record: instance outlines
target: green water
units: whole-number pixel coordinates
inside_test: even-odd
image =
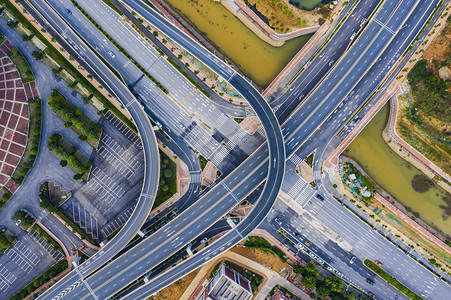
[[[292,4],[299,8],[304,9],[311,10],[315,8],[318,4],[322,2],[321,0],[290,0],[290,4]]]
[[[447,194],[443,189],[434,184],[427,191],[420,193],[415,191],[412,185],[412,181],[415,176],[424,176],[420,171],[401,158],[387,146],[381,135],[388,119],[389,107],[387,104],[375,117],[349,146],[345,152],[345,155],[350,157],[357,161],[362,168],[384,189],[399,201],[419,214],[422,219],[431,225],[442,231],[449,236],[451,236],[451,217],[446,216],[445,210],[448,205],[443,199],[446,197],[451,200],[451,195]]]
[[[285,43],[282,47],[272,47],[259,38],[231,13],[219,3],[211,0],[166,0],[175,8],[179,10],[222,51],[239,66],[240,69],[256,83],[260,86],[265,87],[270,83],[291,59],[302,47],[308,40],[311,35],[298,37]]]

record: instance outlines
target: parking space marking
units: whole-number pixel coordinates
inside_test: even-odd
[[[0,274],[1,278],[2,278],[11,284],[18,278],[7,269],[7,268],[0,264]]]
[[[129,218],[133,211],[135,206],[132,206],[132,207],[120,215],[115,219],[108,223],[105,227],[101,229],[101,233],[102,233],[104,237],[106,237],[116,230],[126,222]]]
[[[9,287],[10,286],[6,281],[1,278],[0,279],[0,291],[2,292],[6,292],[6,291]]]
[[[14,248],[10,248],[6,253],[6,255],[26,273],[29,274],[33,268],[31,264],[26,261],[26,260],[22,258]]]
[[[58,261],[63,258],[64,258],[64,255],[59,251],[54,249],[54,246],[48,243],[44,238],[40,237],[38,232],[34,231],[32,231],[28,233],[28,235],[41,245],[56,261]]]

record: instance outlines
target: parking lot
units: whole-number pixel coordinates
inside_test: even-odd
[[[38,233],[34,231],[27,233],[23,233],[18,239],[17,243],[0,256],[0,299],[8,299],[13,295],[58,261],[65,257],[44,239],[39,237]]]
[[[72,191],[73,196],[60,207],[78,226],[96,241],[100,242],[106,237],[126,222],[132,212],[140,193],[144,174],[144,160],[140,138],[112,113],[108,112],[101,121],[100,125],[103,131],[98,147],[92,160],[93,164],[87,183],[76,187]]]

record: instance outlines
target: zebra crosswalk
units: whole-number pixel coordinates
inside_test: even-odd
[[[288,190],[287,194],[299,204],[302,206],[306,206],[305,205],[315,193],[315,191],[311,186],[310,184],[305,181],[301,178],[299,178],[293,186]]]
[[[299,155],[293,154],[290,158],[289,160],[296,166],[297,166],[302,163],[303,159],[298,156]]]

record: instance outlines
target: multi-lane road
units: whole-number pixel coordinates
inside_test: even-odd
[[[98,58],[80,39],[75,32],[69,29],[62,19],[54,14],[48,14],[49,8],[45,3],[38,1],[30,1],[35,8],[39,9],[43,17],[59,32],[64,32],[63,37],[69,44],[73,45],[84,46],[85,52],[84,59],[124,105],[133,117],[141,139],[145,158],[144,181],[138,203],[129,220],[122,229],[116,236],[114,240],[94,255],[84,264],[68,274],[57,284],[59,288],[63,289],[68,288],[75,282],[80,282],[80,276],[86,276],[96,270],[117,253],[128,243],[139,230],[145,221],[153,205],[158,189],[160,163],[159,162],[159,154],[156,137],[153,131],[148,117],[142,109],[136,99],[129,91]]]
[[[271,195],[259,199],[256,207],[248,217],[222,239],[157,279],[130,297],[144,297],[173,281],[185,273],[230,247],[257,226],[268,212],[278,192],[277,179],[284,177],[277,155],[281,155],[285,151],[270,141],[277,140],[277,123],[271,116],[273,111],[268,111],[266,106],[258,107],[263,98],[241,77],[202,47],[184,35],[159,15],[141,3],[128,0],[125,2],[160,29],[215,70],[237,88],[253,106],[263,123],[269,143],[269,155],[276,156],[276,161],[268,158],[268,149],[265,144],[219,184],[172,222],[143,242],[98,272],[86,279],[87,284],[74,287],[67,293],[68,297],[87,298],[92,291],[97,297],[107,297],[169,256],[198,235],[267,178],[272,178],[266,186],[264,194]],[[338,106],[376,61],[400,30],[415,33],[416,28],[401,28],[405,20],[414,12],[420,23],[436,3],[431,1],[430,7],[423,7],[416,12],[414,8],[418,5],[418,0],[386,2],[376,15],[377,21],[371,22],[360,36],[354,45],[340,60],[330,72],[326,80],[312,92],[307,90],[305,103],[285,121],[283,133],[287,142],[287,153],[293,154]],[[272,164],[276,170],[282,171],[282,177],[271,177]],[[298,96],[294,106],[304,98]],[[388,65],[382,65],[382,72]],[[137,257],[141,252],[146,254]]]

